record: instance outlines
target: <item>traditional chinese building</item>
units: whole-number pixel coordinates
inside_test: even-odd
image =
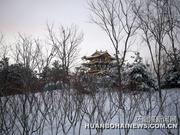
[[[90,56],[85,56],[81,58],[86,61],[85,62],[84,64],[83,62],[83,66],[87,68],[87,73],[94,74],[104,74],[108,73],[113,64],[113,63],[115,59],[115,58],[110,55],[107,51],[97,51]]]

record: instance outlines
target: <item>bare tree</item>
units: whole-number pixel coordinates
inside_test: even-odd
[[[137,28],[135,25],[136,16],[132,13],[131,7],[132,1],[130,0],[126,1],[118,0],[93,0],[89,2],[89,8],[92,14],[91,18],[92,22],[96,24],[106,33],[110,40],[114,49],[117,63],[118,79],[119,83],[118,84],[120,87],[121,83],[121,69],[124,63],[128,49],[131,43],[132,36],[134,35]],[[121,48],[122,52],[120,50]],[[121,55],[121,56],[118,55],[122,54]]]
[[[166,51],[165,42],[164,44],[166,34],[167,32],[167,21],[168,23],[166,16],[167,9],[166,8],[166,1],[162,0],[147,0],[145,1],[140,1],[137,7],[137,3],[135,3],[133,8],[135,12],[135,13],[138,17],[140,28],[143,32],[143,38],[145,41],[148,47],[150,54],[154,71],[157,79],[158,88],[160,101],[161,103],[162,101],[161,87],[163,74],[162,65],[163,67],[162,59],[163,61],[162,57]]]
[[[180,2],[176,0],[169,0],[171,1],[166,1],[166,7],[167,13],[166,11],[167,25],[167,36],[169,40],[169,43],[171,47],[170,50],[172,50],[173,54],[174,55],[167,54],[171,60],[172,62],[175,66],[176,70],[180,72],[180,68],[178,64],[177,52],[177,48],[178,50],[180,46],[179,47],[180,43],[178,37],[180,34],[180,23],[179,19],[180,15],[180,10],[179,6],[176,6],[180,4]]]
[[[52,45],[55,49],[55,53],[58,59],[61,63],[63,69],[67,75],[71,67],[75,64],[75,59],[76,61],[79,51],[79,44],[82,42],[83,38],[83,33],[79,32],[76,26],[74,25],[73,25],[70,27],[65,28],[67,27],[62,26],[59,28],[57,34],[54,30],[52,24],[51,26],[47,25],[48,32],[49,36],[49,39]]]
[[[4,36],[1,32],[0,37],[0,51],[1,49],[0,54],[1,52],[0,58],[6,58],[8,53],[8,48],[6,44],[5,43]]]
[[[40,47],[38,57],[36,57],[36,62],[37,64],[36,69],[38,73],[42,73],[42,71],[46,68],[50,66],[51,62],[54,57],[55,53],[55,48],[52,46],[48,44],[42,43],[40,40],[36,39],[34,41],[37,47],[38,46]]]
[[[19,38],[15,45],[11,48],[12,52],[12,56],[14,59],[16,63],[22,63],[24,67],[31,68],[29,69],[35,70],[38,64],[37,59],[39,58],[40,52],[40,44],[38,44],[36,40],[32,39],[30,36],[26,36],[22,34],[19,33]]]

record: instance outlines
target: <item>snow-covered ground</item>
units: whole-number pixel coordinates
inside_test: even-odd
[[[104,124],[110,123],[115,124],[134,123],[138,123],[137,118],[141,116],[141,117],[146,118],[149,116],[164,116],[162,117],[173,116],[180,117],[180,89],[178,88],[176,89],[166,89],[162,90],[162,98],[160,101],[158,92],[142,92],[138,94],[121,93],[100,91],[100,92],[92,96],[88,95],[79,95],[70,91],[66,91],[58,90],[49,92],[39,93],[27,95],[19,95],[1,98],[0,128],[1,128],[0,134],[5,135],[18,135],[22,134],[27,135],[61,135],[65,134],[72,135],[78,135],[101,134],[105,135],[114,134],[123,135],[128,133],[128,135],[158,135],[171,133],[177,135],[178,133],[178,129],[169,129],[171,130],[163,129],[105,129],[101,130],[85,128],[88,124],[92,123],[97,124],[97,123]]]

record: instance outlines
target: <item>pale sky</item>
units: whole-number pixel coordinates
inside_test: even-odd
[[[55,26],[61,25],[70,26],[71,24],[75,24],[78,26],[79,30],[83,31],[84,35],[84,39],[80,47],[81,51],[80,56],[88,55],[92,54],[95,50],[108,50],[110,53],[113,50],[108,38],[100,28],[94,24],[89,23],[90,19],[89,17],[90,13],[88,9],[87,0],[0,0],[0,32],[6,35],[6,39],[10,42],[16,37],[18,32],[33,36],[34,37],[44,38],[47,34],[46,27],[47,22],[56,24]],[[140,48],[135,47],[135,51],[140,51]]]

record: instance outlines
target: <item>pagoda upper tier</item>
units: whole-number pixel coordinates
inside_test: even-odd
[[[83,60],[87,60],[85,61],[87,62],[83,63],[83,67],[84,66],[88,68],[88,71],[86,72],[90,73],[101,74],[105,72],[109,72],[108,71],[112,65],[114,60],[116,59],[110,55],[107,51],[96,51],[96,52],[92,54],[93,55],[87,57],[87,56],[82,57]]]

